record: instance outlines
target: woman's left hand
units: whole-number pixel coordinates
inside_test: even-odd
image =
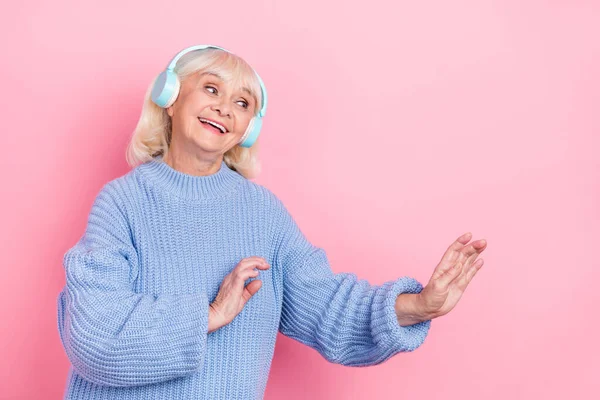
[[[476,259],[486,247],[488,243],[483,239],[468,244],[471,238],[471,233],[467,232],[459,237],[446,251],[433,273],[428,283],[418,295],[418,304],[424,315],[429,315],[428,319],[436,318],[447,314],[455,307],[466,288],[476,273],[483,265],[483,259]]]

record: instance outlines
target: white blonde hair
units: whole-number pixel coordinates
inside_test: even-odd
[[[223,50],[211,48],[189,51],[178,60],[174,70],[182,84],[191,75],[201,72],[211,72],[222,76],[224,80],[231,83],[236,87],[240,85],[249,88],[255,100],[255,116],[259,112],[263,101],[260,83],[252,67],[240,57]],[[158,77],[157,75],[146,91],[142,108],[141,114],[126,151],[126,160],[131,167],[149,161],[155,157],[161,155],[165,156],[168,152],[172,133],[171,118],[165,109],[155,104],[151,99],[151,93],[154,83]],[[260,172],[261,167],[258,157],[258,138],[251,147],[247,148],[236,145],[225,153],[223,157],[226,164],[248,179],[256,177]]]

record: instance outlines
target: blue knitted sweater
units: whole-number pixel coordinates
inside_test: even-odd
[[[394,310],[395,300],[400,293],[419,293],[423,286],[412,277],[402,277],[376,286],[350,273],[333,273],[324,250],[309,242],[279,198],[266,188],[245,178],[222,162],[219,172],[205,176],[192,176],[173,169],[160,156],[103,185],[94,201],[85,231],[79,241],[63,255],[66,283],[57,298],[57,317],[59,336],[70,363],[64,395],[65,399],[263,399],[278,331],[314,349],[330,362],[348,366],[362,367],[380,364],[400,352],[412,351],[422,344],[429,331],[431,320],[404,327],[399,325]],[[262,279],[262,286],[232,322],[208,334],[208,311],[222,281],[242,259],[250,256],[263,256],[272,267],[252,279]]]

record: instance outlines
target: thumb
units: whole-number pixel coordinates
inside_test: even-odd
[[[245,303],[246,302],[259,290],[262,285],[262,281],[260,280],[254,280],[247,285],[246,286],[243,295]]]

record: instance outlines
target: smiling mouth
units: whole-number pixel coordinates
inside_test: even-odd
[[[213,122],[200,117],[197,117],[198,121],[202,124],[206,126],[208,128],[212,130],[216,133],[223,135],[228,132],[226,128],[225,127],[218,124],[214,123]]]

